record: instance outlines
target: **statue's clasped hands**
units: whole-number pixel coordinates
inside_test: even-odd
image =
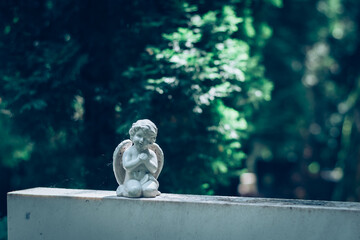
[[[141,161],[146,161],[148,159],[148,155],[145,153],[140,153],[142,154],[138,154],[140,155],[138,156]]]

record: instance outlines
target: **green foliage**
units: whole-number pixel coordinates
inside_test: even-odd
[[[265,64],[267,71],[267,76],[274,82],[275,88],[272,99],[258,116],[258,113],[251,122],[255,124],[257,136],[251,140],[265,145],[264,149],[270,151],[273,160],[296,163],[297,169],[303,180],[295,183],[298,188],[305,190],[295,197],[318,199],[352,200],[359,199],[358,191],[359,181],[354,179],[360,175],[359,171],[351,171],[360,163],[357,157],[359,147],[358,130],[355,126],[355,122],[360,120],[356,115],[359,104],[359,69],[356,65],[359,59],[358,21],[359,17],[358,2],[350,0],[342,1],[334,0],[324,1],[305,1],[301,5],[291,1],[284,1],[284,8],[277,11],[275,18],[264,12],[269,18],[268,24],[273,27],[273,35],[265,49]],[[320,182],[325,186],[335,185],[335,191],[320,191],[315,184]],[[304,174],[301,166],[308,166]],[[330,171],[332,177],[327,176]]]
[[[13,168],[18,165],[22,161],[26,161],[30,159],[32,148],[33,150],[33,143],[28,140],[23,138],[20,136],[13,133],[10,119],[9,112],[2,108],[1,107],[3,104],[0,103],[0,139],[6,139],[6,141],[0,141],[0,153],[1,151],[0,160],[0,168]]]
[[[169,169],[179,169],[175,172],[171,171],[164,173],[164,179],[171,178],[177,179],[164,186],[170,191],[214,194],[222,186],[229,184],[230,178],[238,176],[237,172],[244,164],[245,155],[241,148],[241,143],[247,138],[248,128],[247,120],[252,114],[257,104],[265,100],[270,100],[272,85],[265,77],[260,55],[256,54],[261,48],[256,41],[251,44],[239,38],[240,36],[255,37],[256,33],[251,16],[236,16],[235,6],[225,6],[220,9],[210,11],[200,14],[195,11],[188,11],[187,20],[173,32],[163,34],[161,43],[147,48],[148,54],[143,54],[143,60],[126,71],[124,76],[132,79],[143,78],[143,92],[139,94],[133,104],[145,106],[149,99],[153,102],[165,101],[167,105],[161,115],[164,119],[159,117],[155,119],[165,126],[172,125],[166,117],[177,124],[184,122],[181,126],[182,132],[174,129],[165,133],[180,138],[176,142],[177,150],[173,150],[170,146],[174,140],[170,138],[164,141],[166,151],[170,156],[168,161]],[[182,109],[176,113],[168,109],[176,108],[177,101],[181,101]],[[179,160],[175,157],[179,149],[184,149],[184,158]],[[264,32],[269,35],[269,27],[260,23]],[[186,150],[192,142],[191,151]],[[193,179],[194,174],[200,178]],[[185,173],[191,171],[191,176]],[[181,164],[174,162],[181,160]]]
[[[283,7],[283,0],[266,0],[266,1],[275,6],[280,8]]]
[[[0,240],[6,240],[7,238],[7,217],[2,217],[4,218],[0,218]]]

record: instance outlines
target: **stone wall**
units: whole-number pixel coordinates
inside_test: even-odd
[[[126,239],[166,239],[170,240],[183,239],[227,239],[282,240],[301,239],[311,240],[360,239],[360,203],[328,202],[233,197],[164,194],[153,199],[132,199],[116,197],[114,191],[77,190],[73,189],[36,188],[8,193],[8,232],[9,240],[30,239]]]

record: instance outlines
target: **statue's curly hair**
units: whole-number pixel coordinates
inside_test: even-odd
[[[158,130],[155,124],[151,121],[147,119],[141,119],[143,120],[139,120],[132,124],[132,126],[130,130],[129,129],[130,139],[133,140],[133,136],[135,135],[138,130],[142,129],[146,134],[152,143],[156,142],[156,138]]]

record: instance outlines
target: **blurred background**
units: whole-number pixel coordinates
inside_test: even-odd
[[[352,201],[360,201],[360,1],[356,0],[148,0],[90,0],[84,1],[62,0],[2,0],[0,7],[0,239],[6,239],[6,192],[40,186],[115,190],[117,186],[112,170],[112,154],[117,144],[128,137],[128,131],[132,123],[141,118],[151,119],[159,128],[157,142],[165,152],[165,165],[159,179],[161,192],[177,193]]]

